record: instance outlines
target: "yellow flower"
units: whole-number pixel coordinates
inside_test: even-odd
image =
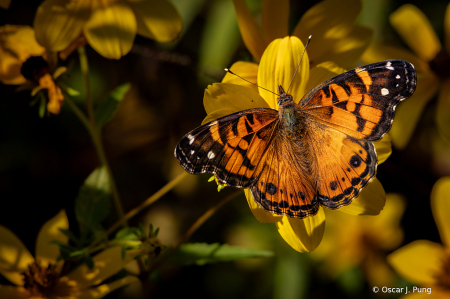
[[[257,84],[269,90],[278,90],[277,85],[285,87],[289,85],[304,49],[302,42],[297,37],[287,37],[272,42],[265,51],[261,59],[260,65],[246,62],[239,62],[233,65],[231,70],[236,73],[252,80],[257,77]],[[263,107],[277,109],[278,105],[276,101],[277,96],[265,90],[257,88],[246,82],[231,75],[226,75],[222,83],[216,83],[208,87],[204,96],[204,105],[208,116],[204,119],[203,124],[223,116],[246,109]],[[322,207],[316,216],[299,219],[275,215],[265,211],[254,201],[248,188],[245,193],[252,212],[260,222],[274,222],[280,234],[287,243],[296,250],[302,252],[314,250],[320,243],[324,231],[325,217]],[[305,53],[302,62],[289,92],[297,103],[307,91],[326,80],[344,71],[330,62],[324,62],[309,70],[309,56]],[[383,188],[377,180],[372,180],[358,198],[354,199],[352,204],[339,210],[352,214],[366,214],[375,215],[379,213],[384,206],[385,196]],[[380,163],[387,159],[391,152],[389,139],[384,139],[376,144]],[[246,77],[247,73],[251,77]],[[367,192],[367,196],[362,195]]]
[[[346,271],[359,266],[372,286],[392,286],[395,282],[395,275],[385,261],[385,257],[388,251],[395,249],[401,244],[403,237],[403,232],[400,226],[400,220],[405,208],[405,204],[403,199],[400,195],[394,194],[388,194],[385,207],[378,217],[366,216],[359,216],[359,217],[326,211],[327,223],[327,227],[322,244],[311,256],[312,258],[324,261],[323,267],[323,271],[332,277],[337,277]]]
[[[401,59],[411,62],[416,68],[418,81],[417,88],[413,96],[399,106],[396,112],[396,118],[391,131],[392,141],[395,146],[401,149],[405,147],[409,141],[419,120],[422,112],[429,100],[440,90],[436,110],[436,119],[438,127],[446,136],[450,137],[450,24],[450,5],[447,6],[444,24],[445,38],[445,47],[442,46],[428,19],[416,6],[407,3],[390,15],[390,22],[393,27],[411,49],[413,53],[396,47],[378,44],[371,45],[361,58],[368,63],[388,59]]]
[[[0,274],[16,286],[0,285],[0,298],[18,299],[33,298],[100,298],[120,287],[139,280],[133,276],[128,276],[107,284],[100,283],[120,270],[137,255],[135,251],[128,251],[123,260],[121,247],[114,247],[105,250],[93,257],[94,266],[91,271],[84,263],[66,275],[60,277],[64,260],[56,261],[59,254],[58,246],[49,243],[54,240],[67,243],[67,238],[59,229],[68,229],[68,221],[66,213],[62,211],[45,223],[39,231],[36,244],[36,258],[33,257],[17,236],[5,227],[0,226]]]
[[[428,290],[430,287],[433,298],[450,298],[450,203],[448,199],[450,192],[450,177],[443,177],[436,182],[432,190],[431,197],[431,207],[436,224],[443,244],[436,243],[426,240],[418,240],[400,248],[388,256],[388,261],[394,269],[404,278],[420,286],[418,290],[410,290],[412,294],[406,298],[429,298]]]
[[[33,95],[42,89],[47,89],[49,101],[47,105],[47,111],[55,114],[59,114],[64,98],[59,87],[55,84],[54,79],[50,74],[52,68],[46,60],[48,55],[43,47],[38,44],[35,38],[35,34],[34,29],[28,26],[22,26],[6,25],[0,28],[0,81],[6,84],[15,85],[19,85],[32,82],[31,88],[35,87],[32,93]],[[58,69],[57,75],[61,74],[61,69]]]
[[[46,0],[39,7],[34,22],[37,41],[47,49],[54,52],[62,51],[83,35],[87,41],[98,53],[107,58],[118,59],[129,52],[132,46],[136,33],[148,38],[154,39],[160,42],[168,42],[177,38],[182,28],[182,21],[180,15],[172,4],[166,0],[107,0],[103,1],[97,0]]]
[[[313,39],[308,49],[310,64],[314,66],[326,61],[335,61],[341,66],[348,68],[353,66],[370,43],[373,33],[371,29],[355,25],[355,21],[361,10],[361,0],[352,0],[344,2],[337,0],[325,0],[314,6],[306,12],[297,24],[291,35],[299,38],[304,41],[312,34]],[[261,30],[252,16],[244,0],[233,0],[242,37],[246,46],[255,59],[259,61],[264,51],[272,41],[289,35],[288,29],[289,17],[289,0],[263,0],[261,12]]]

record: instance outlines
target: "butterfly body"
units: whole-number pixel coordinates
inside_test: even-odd
[[[204,125],[192,131],[182,138],[175,150],[175,156],[186,171],[195,174],[206,172],[214,173],[218,180],[230,186],[249,188],[254,199],[262,208],[270,212],[300,218],[316,215],[320,204],[333,210],[349,204],[375,175],[377,164],[377,155],[372,141],[379,140],[391,127],[396,105],[414,92],[416,84],[416,74],[412,64],[399,60],[391,60],[368,65],[343,73],[317,86],[310,91],[296,104],[292,96],[279,87],[278,110],[262,108],[250,109],[231,114]]]

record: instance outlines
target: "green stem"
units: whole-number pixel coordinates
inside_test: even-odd
[[[94,112],[89,80],[89,67],[87,58],[84,47],[80,47],[78,50],[80,61],[80,65],[83,77],[86,95],[85,96],[89,120],[85,115],[71,99],[66,94],[66,101],[89,132],[95,148],[102,164],[105,168],[109,179],[115,207],[119,219],[122,219],[124,214],[119,195],[114,178],[105,153],[101,139],[100,133],[96,128]],[[125,226],[126,222],[124,222]]]
[[[92,128],[91,124],[82,111],[78,107],[70,98],[66,96],[65,99],[71,108],[86,128],[91,137],[93,143],[101,162],[105,166],[110,182],[111,189],[113,196],[113,198],[119,218],[122,219],[124,215],[119,196],[115,183],[114,179],[112,175],[110,167],[103,149],[103,146],[98,135],[96,129]]]
[[[149,272],[153,271],[164,263],[178,248],[190,238],[195,231],[221,207],[226,203],[235,197],[243,191],[242,189],[239,189],[225,197],[215,205],[209,209],[192,224],[192,225],[181,238],[175,246],[167,253],[158,260],[150,267]]]
[[[96,127],[95,122],[95,118],[94,114],[92,97],[91,92],[89,78],[89,66],[88,61],[84,47],[80,47],[79,46],[78,51],[80,62],[80,66],[83,77],[84,84],[86,93],[86,105],[90,122],[91,122],[91,126],[95,129]]]
[[[151,196],[138,206],[131,210],[125,215],[119,221],[109,228],[107,232],[108,234],[112,232],[124,222],[131,218],[141,211],[142,210],[156,201],[169,191],[185,178],[189,175],[185,171],[178,176],[174,179],[168,183],[158,191]]]

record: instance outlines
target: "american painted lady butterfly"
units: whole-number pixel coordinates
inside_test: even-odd
[[[375,174],[377,166],[377,156],[373,142],[381,139],[392,126],[395,108],[399,102],[411,96],[416,89],[416,73],[413,64],[400,60],[389,60],[356,68],[328,80],[309,91],[298,104],[279,86],[278,110],[264,108],[250,109],[231,114],[201,126],[184,136],[175,148],[175,156],[186,171],[193,174],[208,172],[215,174],[219,181],[233,187],[249,188],[254,199],[265,211],[300,218],[314,215],[318,212],[319,204],[331,209],[337,209],[350,204]]]

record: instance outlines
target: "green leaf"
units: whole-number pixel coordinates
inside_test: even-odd
[[[98,128],[102,128],[112,118],[116,111],[126,92],[130,89],[131,85],[130,83],[126,83],[121,85],[115,89],[109,94],[108,98],[101,102],[95,111],[95,120]]]
[[[222,245],[218,243],[211,244],[201,243],[188,243],[180,246],[176,252],[169,258],[168,262],[183,265],[192,265],[190,264],[202,265],[212,263],[230,261],[238,259],[260,257],[269,257],[273,256],[273,252],[264,250],[232,246],[226,244]]]
[[[43,93],[39,93],[40,100],[39,113],[39,117],[42,118],[45,116],[46,107],[47,105],[45,97],[41,94]]]
[[[77,219],[80,224],[80,228],[82,232],[82,235],[86,235],[90,231],[94,233],[94,234],[101,229],[100,223],[105,219],[109,212],[111,207],[111,193],[109,179],[106,169],[102,166],[94,170],[85,181],[81,187],[78,196],[75,201],[75,214]]]
[[[116,233],[116,235],[115,239],[120,240],[135,240],[139,238],[138,235],[137,229],[133,227],[128,227],[130,228],[124,228],[120,230]]]

